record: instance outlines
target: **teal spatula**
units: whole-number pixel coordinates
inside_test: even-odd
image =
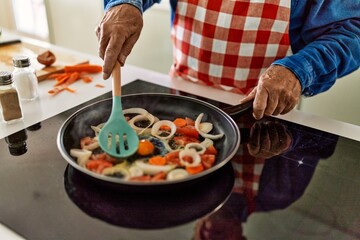
[[[113,95],[112,106],[112,110],[109,118],[99,133],[98,140],[99,144],[103,151],[112,156],[118,158],[125,158],[130,156],[136,152],[138,148],[139,139],[136,133],[127,122],[124,116],[122,108],[121,97],[121,68],[119,63],[117,62],[113,70],[112,75]]]

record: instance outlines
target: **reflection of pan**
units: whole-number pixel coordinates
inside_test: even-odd
[[[125,181],[119,178],[105,176],[90,171],[78,165],[69,153],[71,148],[79,148],[80,138],[87,136],[94,136],[93,130],[89,127],[92,125],[97,125],[106,121],[110,113],[112,101],[108,99],[94,103],[81,109],[68,118],[60,128],[57,140],[58,147],[62,155],[69,164],[80,171],[96,179],[111,185],[120,185],[125,188],[136,188],[144,190],[144,186],[161,188],[163,186],[168,187],[177,183],[185,183],[192,182],[218,170],[228,162],[235,154],[240,143],[240,135],[238,127],[231,117],[221,110],[210,104],[197,99],[187,97],[168,94],[135,94],[122,97],[123,108],[138,107],[144,108],[160,119],[174,119],[177,117],[189,117],[195,119],[200,113],[204,113],[204,120],[214,124],[214,133],[225,133],[222,139],[215,141],[215,146],[219,151],[215,165],[211,168],[204,171],[181,180],[171,181],[145,182],[134,182]]]
[[[132,228],[147,229],[156,229],[174,226],[190,222],[211,212],[223,204],[230,194],[234,183],[234,174],[232,166],[228,163],[218,171],[202,181],[197,181],[187,187],[180,190],[177,188],[159,192],[136,192],[115,190],[112,188],[107,188],[100,184],[94,184],[94,180],[83,173],[68,165],[64,175],[65,187],[67,193],[71,200],[82,210],[89,215],[115,225]]]

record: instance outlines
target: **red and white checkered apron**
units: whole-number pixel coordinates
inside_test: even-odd
[[[290,0],[178,0],[171,37],[174,45],[174,64],[170,72],[173,77],[179,77],[223,89],[243,94],[247,93],[256,86],[260,75],[274,60],[282,58],[290,53],[289,31],[290,9]]]

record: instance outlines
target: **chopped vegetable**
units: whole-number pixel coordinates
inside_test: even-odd
[[[192,175],[199,173],[203,171],[204,171],[204,167],[200,164],[201,165],[193,166],[186,166],[186,168],[185,168],[188,173]]]
[[[152,154],[155,148],[155,147],[151,141],[144,139],[140,140],[139,143],[137,153],[142,156],[146,156]]]
[[[72,84],[80,79],[82,79],[83,82],[88,83],[92,82],[92,78],[89,76],[83,75],[85,74],[90,73],[98,73],[102,71],[102,67],[100,65],[82,64],[81,65],[65,66],[64,69],[64,73],[60,73],[52,74],[47,78],[51,79],[55,79],[56,81],[54,88],[48,91],[49,94],[55,95],[63,91],[64,90],[66,90],[73,93],[76,91],[68,86]],[[97,84],[94,86],[99,87],[105,87],[101,84]]]
[[[135,160],[135,165],[137,166],[144,171],[144,173],[148,174],[153,175],[160,172],[168,172],[174,168],[175,168],[175,165],[167,165],[161,166],[157,165],[153,165],[146,163],[145,162],[141,160],[137,160],[136,162]]]
[[[100,73],[102,70],[102,66],[98,65],[86,64],[78,64],[80,65],[65,66],[64,69],[65,73],[81,72],[94,73]]]
[[[151,134],[156,137],[160,139],[168,139],[172,137],[175,133],[176,131],[176,127],[174,123],[168,120],[163,120],[156,122],[153,126],[151,130]],[[164,125],[167,126],[168,126],[172,129],[171,130],[169,134],[163,135],[161,134],[164,132],[160,131],[160,127]]]
[[[151,157],[148,162],[150,163],[148,164],[155,165],[159,165],[161,166],[166,164],[166,159],[164,157],[160,156],[153,156],[155,157]]]
[[[91,171],[98,173],[102,173],[102,172],[105,168],[112,167],[113,164],[105,160],[91,160],[86,163],[86,168],[90,170]]]
[[[195,121],[195,127],[196,129],[202,137],[212,139],[214,140],[222,138],[224,135],[223,133],[217,134],[215,135],[203,132],[204,131],[201,131],[200,127],[201,121],[204,115],[203,113],[200,113]]]
[[[108,176],[115,177],[128,181],[138,181],[147,182],[182,179],[201,172],[211,168],[215,165],[216,159],[218,152],[214,144],[215,140],[221,138],[224,134],[210,134],[213,130],[213,124],[209,122],[201,122],[203,115],[201,112],[194,122],[191,118],[177,118],[174,120],[160,120],[143,108],[131,108],[123,110],[126,118],[132,128],[141,136],[137,152],[132,156],[127,159],[117,159],[113,158],[99,149],[98,139],[97,137],[104,123],[99,124],[90,128],[94,131],[95,137],[85,137],[80,140],[81,149],[71,149],[71,156],[77,159],[78,164],[94,172]],[[64,77],[64,75],[58,75],[54,78],[59,78]]]
[[[180,163],[184,166],[190,167],[194,167],[200,165],[201,161],[201,158],[199,154],[193,149],[187,149],[180,151],[179,154]]]
[[[180,168],[176,168],[176,169],[170,171],[167,176],[167,180],[177,180],[185,178],[190,174],[184,169]]]
[[[177,118],[173,121],[174,123],[177,127],[184,127],[188,124],[187,123],[186,119],[182,118]]]

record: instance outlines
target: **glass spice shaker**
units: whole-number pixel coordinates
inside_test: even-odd
[[[13,78],[11,72],[5,71],[0,71],[0,102],[2,109],[2,113],[3,119],[6,123],[10,123],[17,120],[22,119],[23,116],[20,104],[19,96],[16,88],[13,84]]]
[[[30,101],[35,100],[38,96],[38,80],[35,73],[35,69],[31,67],[30,61],[29,57],[25,56],[17,56],[13,58],[13,61],[14,69],[13,74],[14,82],[19,94],[20,98],[20,100],[26,101]]]

